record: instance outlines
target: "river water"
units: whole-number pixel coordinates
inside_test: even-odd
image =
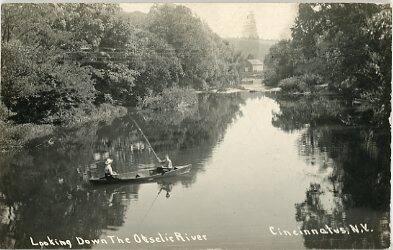
[[[353,111],[339,108],[340,102],[308,99],[275,98],[259,93],[234,93],[230,94],[199,94],[199,104],[176,112],[131,112],[125,117],[104,123],[95,123],[79,128],[59,130],[51,137],[32,142],[25,150],[1,154],[0,185],[0,248],[33,248],[38,241],[48,241],[47,237],[60,240],[70,239],[73,248],[167,248],[286,249],[323,248],[383,248],[389,246],[390,134],[351,120],[350,125],[343,115]],[[155,163],[155,157],[133,124],[133,118],[139,123],[160,158],[168,152],[174,165],[192,164],[191,172],[187,175],[152,183],[127,185],[92,186],[85,181],[89,176],[101,176],[103,169],[103,162],[108,156],[114,159],[113,168],[120,173],[151,166]],[[322,234],[319,228],[345,228],[349,231],[350,224],[354,226],[367,225],[368,231],[341,234],[333,233]],[[185,241],[144,243],[142,235],[148,237],[170,236],[180,232]],[[86,240],[103,239],[109,243],[79,245],[75,237]],[[130,238],[130,243],[116,241],[112,244],[109,235],[123,239]],[[319,230],[318,235],[302,235],[298,233],[313,229]],[[206,239],[188,241],[186,236],[205,235]],[[344,111],[335,119],[337,110]],[[284,231],[289,231],[292,235],[285,235]],[[325,109],[317,108],[323,103]],[[294,229],[299,235],[293,235]]]

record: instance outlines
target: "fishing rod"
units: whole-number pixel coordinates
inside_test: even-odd
[[[144,138],[148,144],[149,146],[152,150],[156,158],[159,162],[161,162],[160,158],[159,158],[151,145],[149,141],[139,126],[135,120],[133,118],[133,122],[134,122],[136,126],[139,130]]]
[[[149,208],[143,217],[138,226],[142,225],[142,224],[147,216],[150,212],[155,202],[159,196],[161,192],[163,189],[161,188],[155,198],[152,202]]]

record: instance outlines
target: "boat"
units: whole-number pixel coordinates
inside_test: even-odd
[[[89,178],[89,182],[93,184],[103,184],[126,183],[140,183],[153,182],[160,179],[164,178],[173,177],[189,173],[192,165],[188,164],[189,165],[176,166],[171,170],[167,171],[163,171],[163,169],[158,167],[158,168],[143,169],[131,172],[125,173],[121,173],[115,176],[109,178],[105,177],[95,178]]]
[[[88,182],[95,184],[99,184],[122,183],[126,182],[131,183],[136,183],[151,182],[161,178],[172,177],[184,174],[189,173],[191,169],[191,164],[186,165],[176,166],[170,170],[163,169],[162,167],[154,167],[146,169],[141,169],[133,172],[121,173],[111,177],[90,178]],[[141,133],[145,140],[155,156],[158,162],[161,163],[161,161],[154,150],[149,141],[135,120],[133,120],[134,124]]]

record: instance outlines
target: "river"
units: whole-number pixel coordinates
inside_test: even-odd
[[[47,237],[60,240],[71,239],[73,248],[157,248],[294,249],[319,248],[383,248],[389,246],[390,134],[361,124],[344,126],[328,116],[326,110],[317,111],[315,100],[270,97],[261,93],[234,93],[230,94],[200,94],[198,105],[177,112],[163,113],[130,111],[128,116],[105,123],[95,123],[79,128],[58,130],[52,137],[33,142],[24,150],[2,153],[0,175],[0,248],[32,248],[32,242],[47,241]],[[100,176],[103,170],[102,160],[109,156],[114,159],[113,168],[120,173],[150,166],[155,162],[154,155],[132,123],[132,119],[136,119],[161,158],[168,152],[174,165],[192,164],[191,174],[157,182],[133,185],[92,186],[86,182],[86,176]],[[324,228],[326,224],[332,228],[347,227],[354,225],[367,224],[368,232],[344,234],[293,235],[293,230],[298,231]],[[205,235],[206,239],[199,240],[149,243],[136,241],[135,234],[144,236],[173,235],[176,231],[184,236]],[[78,245],[75,237],[82,239],[106,239],[109,243]],[[111,243],[109,235],[122,239],[129,238],[131,243]],[[337,110],[338,102],[332,102],[331,111]],[[292,235],[284,235],[283,231],[290,231]],[[45,144],[48,139],[53,143]]]

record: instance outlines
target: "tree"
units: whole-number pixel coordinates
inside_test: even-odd
[[[184,75],[180,80],[180,84],[184,86],[191,83],[196,87],[202,88],[222,83],[222,77],[227,76],[228,71],[234,70],[233,65],[229,66],[234,57],[228,57],[228,51],[234,51],[231,47],[211,31],[207,25],[202,22],[199,18],[193,15],[190,9],[180,5],[169,4],[157,5],[153,6],[148,15],[148,30],[166,41],[173,49],[179,59]]]
[[[125,15],[117,4],[6,4],[1,6],[4,19],[2,23],[2,81],[3,87],[1,91],[6,106],[17,113],[17,119],[22,122],[60,122],[60,118],[68,114],[88,112],[89,108],[106,103],[125,105],[135,105],[138,99],[161,92],[165,89],[178,85],[202,87],[227,85],[239,82],[240,58],[227,43],[215,34],[186,7],[167,4],[154,6],[147,15]],[[32,106],[39,115],[32,115],[27,112]],[[132,20],[136,20],[135,27]]]
[[[265,84],[269,86],[274,86],[278,85],[279,81],[286,78],[294,75],[295,61],[294,53],[293,49],[289,40],[283,40],[272,46],[269,50],[269,54],[265,57],[264,62],[264,66],[265,68],[263,74],[263,79]]]
[[[2,81],[4,85],[2,91],[3,101],[8,108],[17,113],[15,119],[21,122],[60,122],[77,109],[90,109],[94,96],[95,92],[88,68],[81,67],[77,64],[68,62],[60,64],[56,62],[56,59],[47,58],[47,60],[39,63],[41,60],[34,52],[34,48],[23,46],[19,41],[15,41],[2,45]],[[53,54],[52,58],[57,58]]]
[[[264,80],[267,85],[278,85],[281,80],[287,90],[294,91],[302,90],[304,92],[311,90],[315,84],[307,84],[313,82],[321,84],[326,83],[330,91],[342,95],[351,100],[361,100],[364,112],[372,113],[375,122],[379,125],[384,126],[388,125],[388,118],[390,113],[391,51],[391,9],[388,5],[366,4],[300,4],[298,14],[292,32],[292,39],[288,41],[282,41],[272,47],[265,61],[266,69],[264,73]],[[321,79],[316,82],[312,79]],[[302,88],[307,85],[311,88]]]

